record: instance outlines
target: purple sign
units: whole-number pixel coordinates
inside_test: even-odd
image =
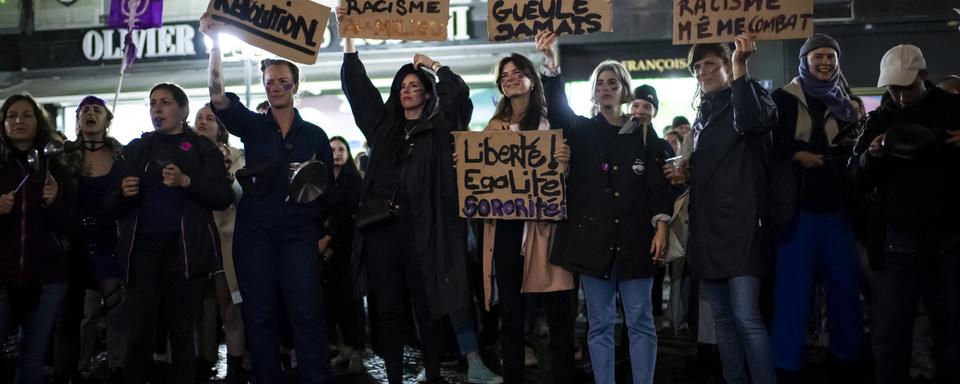
[[[108,27],[120,29],[144,29],[160,27],[162,24],[162,12],[163,0],[111,0],[111,8],[108,21]]]

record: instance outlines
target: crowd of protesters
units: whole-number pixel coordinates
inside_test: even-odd
[[[452,132],[466,130],[474,110],[467,83],[448,66],[419,53],[397,71],[386,99],[372,82],[351,39],[343,40],[342,90],[369,148],[355,161],[348,142],[304,120],[295,105],[300,69],[286,60],[268,59],[260,63],[267,104],[254,113],[225,89],[218,40],[221,24],[204,16],[200,29],[213,40],[209,70],[209,97],[189,125],[190,99],[178,85],[161,82],[149,92],[151,131],[123,146],[109,135],[113,114],[101,98],[86,96],[76,110],[77,140],[63,143],[35,99],[23,94],[4,100],[0,176],[0,338],[16,332],[19,354],[10,374],[17,383],[44,383],[44,365],[53,366],[55,383],[82,383],[89,368],[98,317],[105,317],[108,366],[116,382],[148,383],[155,354],[170,355],[170,383],[205,382],[218,359],[219,325],[226,345],[227,383],[275,383],[294,364],[300,383],[330,383],[334,366],[362,373],[368,346],[384,360],[389,383],[403,382],[403,350],[412,335],[423,355],[421,381],[440,384],[444,342],[454,342],[467,365],[467,381],[479,383],[523,383],[530,360],[528,321],[538,311],[548,323],[551,383],[574,383],[576,360],[589,363],[595,383],[616,382],[616,329],[621,312],[632,383],[654,383],[660,315],[671,320],[674,330],[694,330],[702,356],[713,350],[726,383],[803,383],[809,329],[825,306],[827,343],[836,382],[908,383],[916,317],[929,319],[936,383],[960,383],[960,184],[960,127],[953,116],[960,104],[960,77],[930,82],[921,50],[909,44],[892,47],[882,58],[877,86],[886,90],[880,107],[869,113],[842,76],[840,44],[828,35],[815,34],[799,49],[797,77],[771,93],[750,76],[747,63],[758,51],[752,36],[739,35],[734,44],[698,44],[689,49],[689,69],[697,81],[695,120],[677,116],[661,137],[651,123],[661,107],[654,87],[632,85],[629,72],[616,61],[599,62],[590,79],[592,114],[580,117],[569,107],[555,34],[542,31],[535,39],[542,66],[517,53],[504,57],[496,68],[496,86],[501,96],[487,131],[563,130],[565,141],[554,154],[566,176],[567,219],[558,222],[489,219],[472,221],[459,218]],[[324,163],[330,178],[322,196],[303,200],[290,193],[293,178],[306,163]],[[581,309],[587,318],[586,348],[578,351],[574,325]],[[479,351],[490,338],[499,334],[499,360],[485,362]],[[669,306],[663,314],[663,276],[669,276]],[[243,141],[242,150],[227,144],[230,133]],[[444,339],[445,323],[453,328],[454,340]]]

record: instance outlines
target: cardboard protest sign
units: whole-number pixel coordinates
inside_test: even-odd
[[[561,165],[554,155],[563,141],[562,131],[557,130],[514,132],[508,131],[474,132],[454,132],[455,147],[458,157],[456,166],[458,187],[459,213],[462,218],[488,218],[514,220],[560,220],[566,218],[565,176]]]
[[[810,37],[814,30],[813,0],[674,0],[673,45],[686,44],[730,42],[739,34],[744,32],[755,34],[758,40],[780,40]]]
[[[549,30],[561,35],[579,35],[601,31],[606,32],[613,32],[612,0],[488,0],[487,34],[490,41],[505,41],[532,38],[541,30]]]
[[[358,38],[436,41],[443,41],[447,39],[448,22],[450,18],[449,7],[449,0],[343,0],[347,8],[347,13],[340,22],[339,29],[340,35],[344,37]]]
[[[305,64],[314,64],[319,51],[331,10],[327,7],[305,0],[211,0],[207,11],[213,19],[224,23],[226,27],[224,31],[235,35],[247,43],[293,61]]]

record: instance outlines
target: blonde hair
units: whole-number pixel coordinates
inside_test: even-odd
[[[631,78],[628,70],[620,62],[613,60],[605,60],[596,67],[590,77],[591,89],[591,100],[594,105],[594,115],[599,111],[599,107],[597,103],[596,96],[597,80],[600,74],[605,71],[612,71],[614,75],[619,81],[621,88],[621,93],[620,104],[624,104],[629,103],[633,100],[631,92]]]

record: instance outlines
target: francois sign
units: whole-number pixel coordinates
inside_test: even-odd
[[[524,220],[560,220],[566,218],[565,177],[562,166],[554,155],[563,139],[561,130],[515,132],[505,131],[471,132],[454,132],[455,149],[458,154],[456,167],[458,188],[459,211],[460,217]]]
[[[686,44],[728,42],[733,41],[736,35],[744,32],[756,35],[758,40],[779,40],[809,37],[814,29],[813,0],[672,0],[674,17],[673,28],[673,44]]]
[[[228,32],[235,35],[247,43],[288,59],[304,64],[312,64],[316,62],[316,57],[319,52],[330,14],[330,9],[308,0],[211,0],[207,10],[213,19],[224,23]]]

